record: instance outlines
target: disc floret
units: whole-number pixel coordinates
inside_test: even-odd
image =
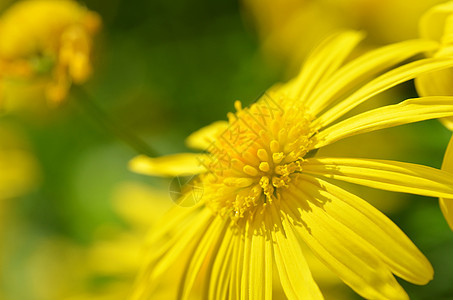
[[[310,148],[311,140],[310,118],[306,115],[305,110],[299,106],[288,109],[283,109],[280,101],[276,102],[268,97],[262,97],[259,101],[247,108],[243,108],[239,101],[235,102],[236,113],[229,114],[229,128],[218,135],[209,150],[213,158],[209,165],[209,171],[206,176],[208,189],[212,189],[206,202],[217,214],[237,219],[253,215],[257,211],[280,201],[280,191],[290,185],[292,180],[302,171],[301,162]]]

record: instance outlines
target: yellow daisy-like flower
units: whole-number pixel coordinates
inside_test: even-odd
[[[453,1],[435,6],[426,12],[420,20],[420,37],[439,42],[439,44],[435,51],[428,52],[428,56],[435,57],[453,57]],[[432,96],[436,95],[443,96],[449,96],[453,95],[453,87],[451,83],[453,79],[453,68],[448,68],[419,76],[415,81],[418,94],[422,96]],[[453,118],[445,118],[441,120],[444,125],[451,130],[453,130]]]
[[[358,294],[369,299],[408,299],[407,295],[395,279],[394,275],[416,284],[425,284],[432,279],[433,270],[429,262],[403,232],[385,216],[365,201],[332,183],[331,178],[385,190],[410,193],[434,197],[453,197],[453,176],[446,172],[425,166],[397,161],[351,158],[317,157],[317,150],[338,140],[358,134],[408,123],[453,115],[453,97],[429,97],[410,99],[397,104],[378,108],[346,118],[340,118],[363,102],[396,85],[426,73],[453,66],[453,60],[445,58],[422,59],[385,71],[415,55],[435,48],[437,43],[421,40],[411,40],[377,49],[348,62],[347,57],[362,38],[362,33],[344,32],[333,36],[320,45],[306,61],[298,76],[288,83],[273,87],[254,104],[245,109],[236,101],[236,113],[230,113],[228,121],[215,123],[191,135],[188,139],[189,146],[208,150],[200,154],[179,154],[158,158],[139,156],[131,161],[131,169],[150,175],[176,176],[183,174],[198,174],[191,183],[182,187],[181,203],[196,202],[191,206],[180,207],[170,212],[152,235],[148,263],[138,280],[133,299],[153,299],[153,289],[159,286],[159,278],[175,264],[181,264],[181,257],[186,257],[184,273],[179,277],[175,274],[175,280],[179,280],[179,299],[187,299],[200,282],[206,299],[272,299],[272,277],[277,276],[288,299],[319,299],[323,297],[310,272],[301,245],[306,244],[318,258]]]
[[[101,22],[99,15],[70,0],[62,0],[58,1],[50,0],[27,0],[17,2],[4,12],[0,19],[0,51],[1,91],[3,95],[10,81],[24,81],[35,84],[42,77],[46,77],[46,96],[49,101],[60,102],[65,98],[72,82],[79,84],[87,80],[91,73],[91,64],[90,59],[93,37],[100,28]]]

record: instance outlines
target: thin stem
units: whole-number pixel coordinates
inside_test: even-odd
[[[128,130],[124,127],[115,122],[104,112],[99,108],[87,92],[82,88],[77,86],[73,86],[70,90],[74,93],[74,97],[88,115],[103,127],[107,131],[114,134],[118,138],[124,142],[137,152],[152,157],[158,156],[157,152],[142,140]]]

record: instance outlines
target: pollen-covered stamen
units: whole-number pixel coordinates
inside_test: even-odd
[[[265,173],[269,172],[270,168],[269,163],[265,161],[266,162],[261,162],[259,166],[259,170]]]
[[[278,153],[273,153],[272,155],[272,159],[274,164],[278,164],[282,161],[285,156],[283,152],[276,152]]]
[[[261,99],[249,108],[243,108],[240,102],[235,102],[236,113],[228,115],[230,124],[229,129],[219,135],[210,151],[216,159],[209,165],[211,184],[208,188],[212,188],[211,196],[206,203],[218,214],[235,219],[253,215],[256,210],[275,203],[279,201],[281,189],[287,188],[295,177],[302,171],[301,161],[310,148],[311,138],[310,118],[306,116],[303,107],[292,108],[287,111],[278,106],[272,106]]]
[[[266,203],[271,203],[273,200],[274,194],[273,196],[274,191],[274,187],[270,183],[269,177],[265,176],[263,176],[260,180],[259,184],[263,190],[264,195],[266,199]]]
[[[302,161],[298,160],[288,164],[280,165],[275,168],[275,173],[279,175],[286,176],[288,176],[293,173],[302,171],[301,162]]]

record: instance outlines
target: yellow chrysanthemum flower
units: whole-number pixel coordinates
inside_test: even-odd
[[[252,25],[256,30],[264,51],[273,59],[280,58],[291,61],[297,68],[309,49],[310,45],[317,43],[333,30],[340,28],[353,28],[368,31],[372,43],[385,44],[417,37],[417,29],[414,25],[423,13],[432,6],[442,2],[442,0],[420,0],[416,1],[404,0],[343,0],[339,1],[325,0],[283,0],[279,1],[265,0],[242,0],[241,2],[246,20],[251,21]]]
[[[101,26],[100,16],[71,0],[25,0],[17,2],[4,12],[0,19],[0,66],[1,74],[0,91],[4,99],[9,87],[19,81],[32,85],[41,83],[44,77],[46,98],[52,102],[61,102],[66,96],[71,83],[83,83],[91,75],[91,64],[90,59],[93,37]]]
[[[430,39],[439,42],[439,47],[434,51],[428,52],[428,56],[435,57],[453,57],[453,1],[435,6],[426,12],[420,20],[420,34],[422,38]],[[435,96],[433,95],[446,96],[453,95],[453,88],[451,83],[453,79],[453,69],[450,68],[419,76],[415,81],[417,90],[420,96]],[[441,120],[444,125],[451,130],[453,130],[453,118],[445,118]]]
[[[248,108],[242,108],[239,101],[235,105],[237,112],[229,114],[229,120],[215,123],[191,135],[188,139],[189,146],[208,150],[201,154],[185,153],[156,158],[139,156],[131,161],[131,169],[148,175],[177,176],[183,174],[198,174],[191,183],[182,187],[181,203],[195,202],[194,206],[178,208],[170,212],[153,233],[147,266],[139,277],[132,299],[153,299],[153,290],[159,286],[160,278],[176,264],[181,265],[181,257],[186,257],[183,274],[174,278],[179,281],[178,299],[188,299],[193,288],[201,289],[207,299],[271,299],[273,294],[273,278],[276,274],[288,299],[319,299],[323,297],[306,262],[301,243],[306,244],[318,258],[358,294],[369,299],[408,299],[407,295],[395,279],[395,275],[415,284],[425,284],[432,279],[433,270],[429,262],[403,232],[385,216],[365,201],[332,183],[330,179],[340,180],[385,190],[410,193],[434,197],[453,197],[453,176],[446,172],[425,166],[397,161],[316,156],[318,149],[350,136],[408,123],[453,115],[453,97],[422,97],[371,110],[346,118],[341,118],[354,108],[385,90],[423,74],[453,66],[453,60],[445,58],[422,59],[385,71],[417,54],[435,49],[437,43],[421,40],[410,40],[377,49],[348,62],[347,57],[362,38],[362,33],[344,32],[333,36],[320,45],[306,61],[298,76],[288,83],[275,86]]]
[[[4,200],[8,200],[25,194],[29,192],[38,185],[40,174],[37,160],[32,153],[29,146],[26,141],[21,135],[4,124],[0,125],[0,203]]]

